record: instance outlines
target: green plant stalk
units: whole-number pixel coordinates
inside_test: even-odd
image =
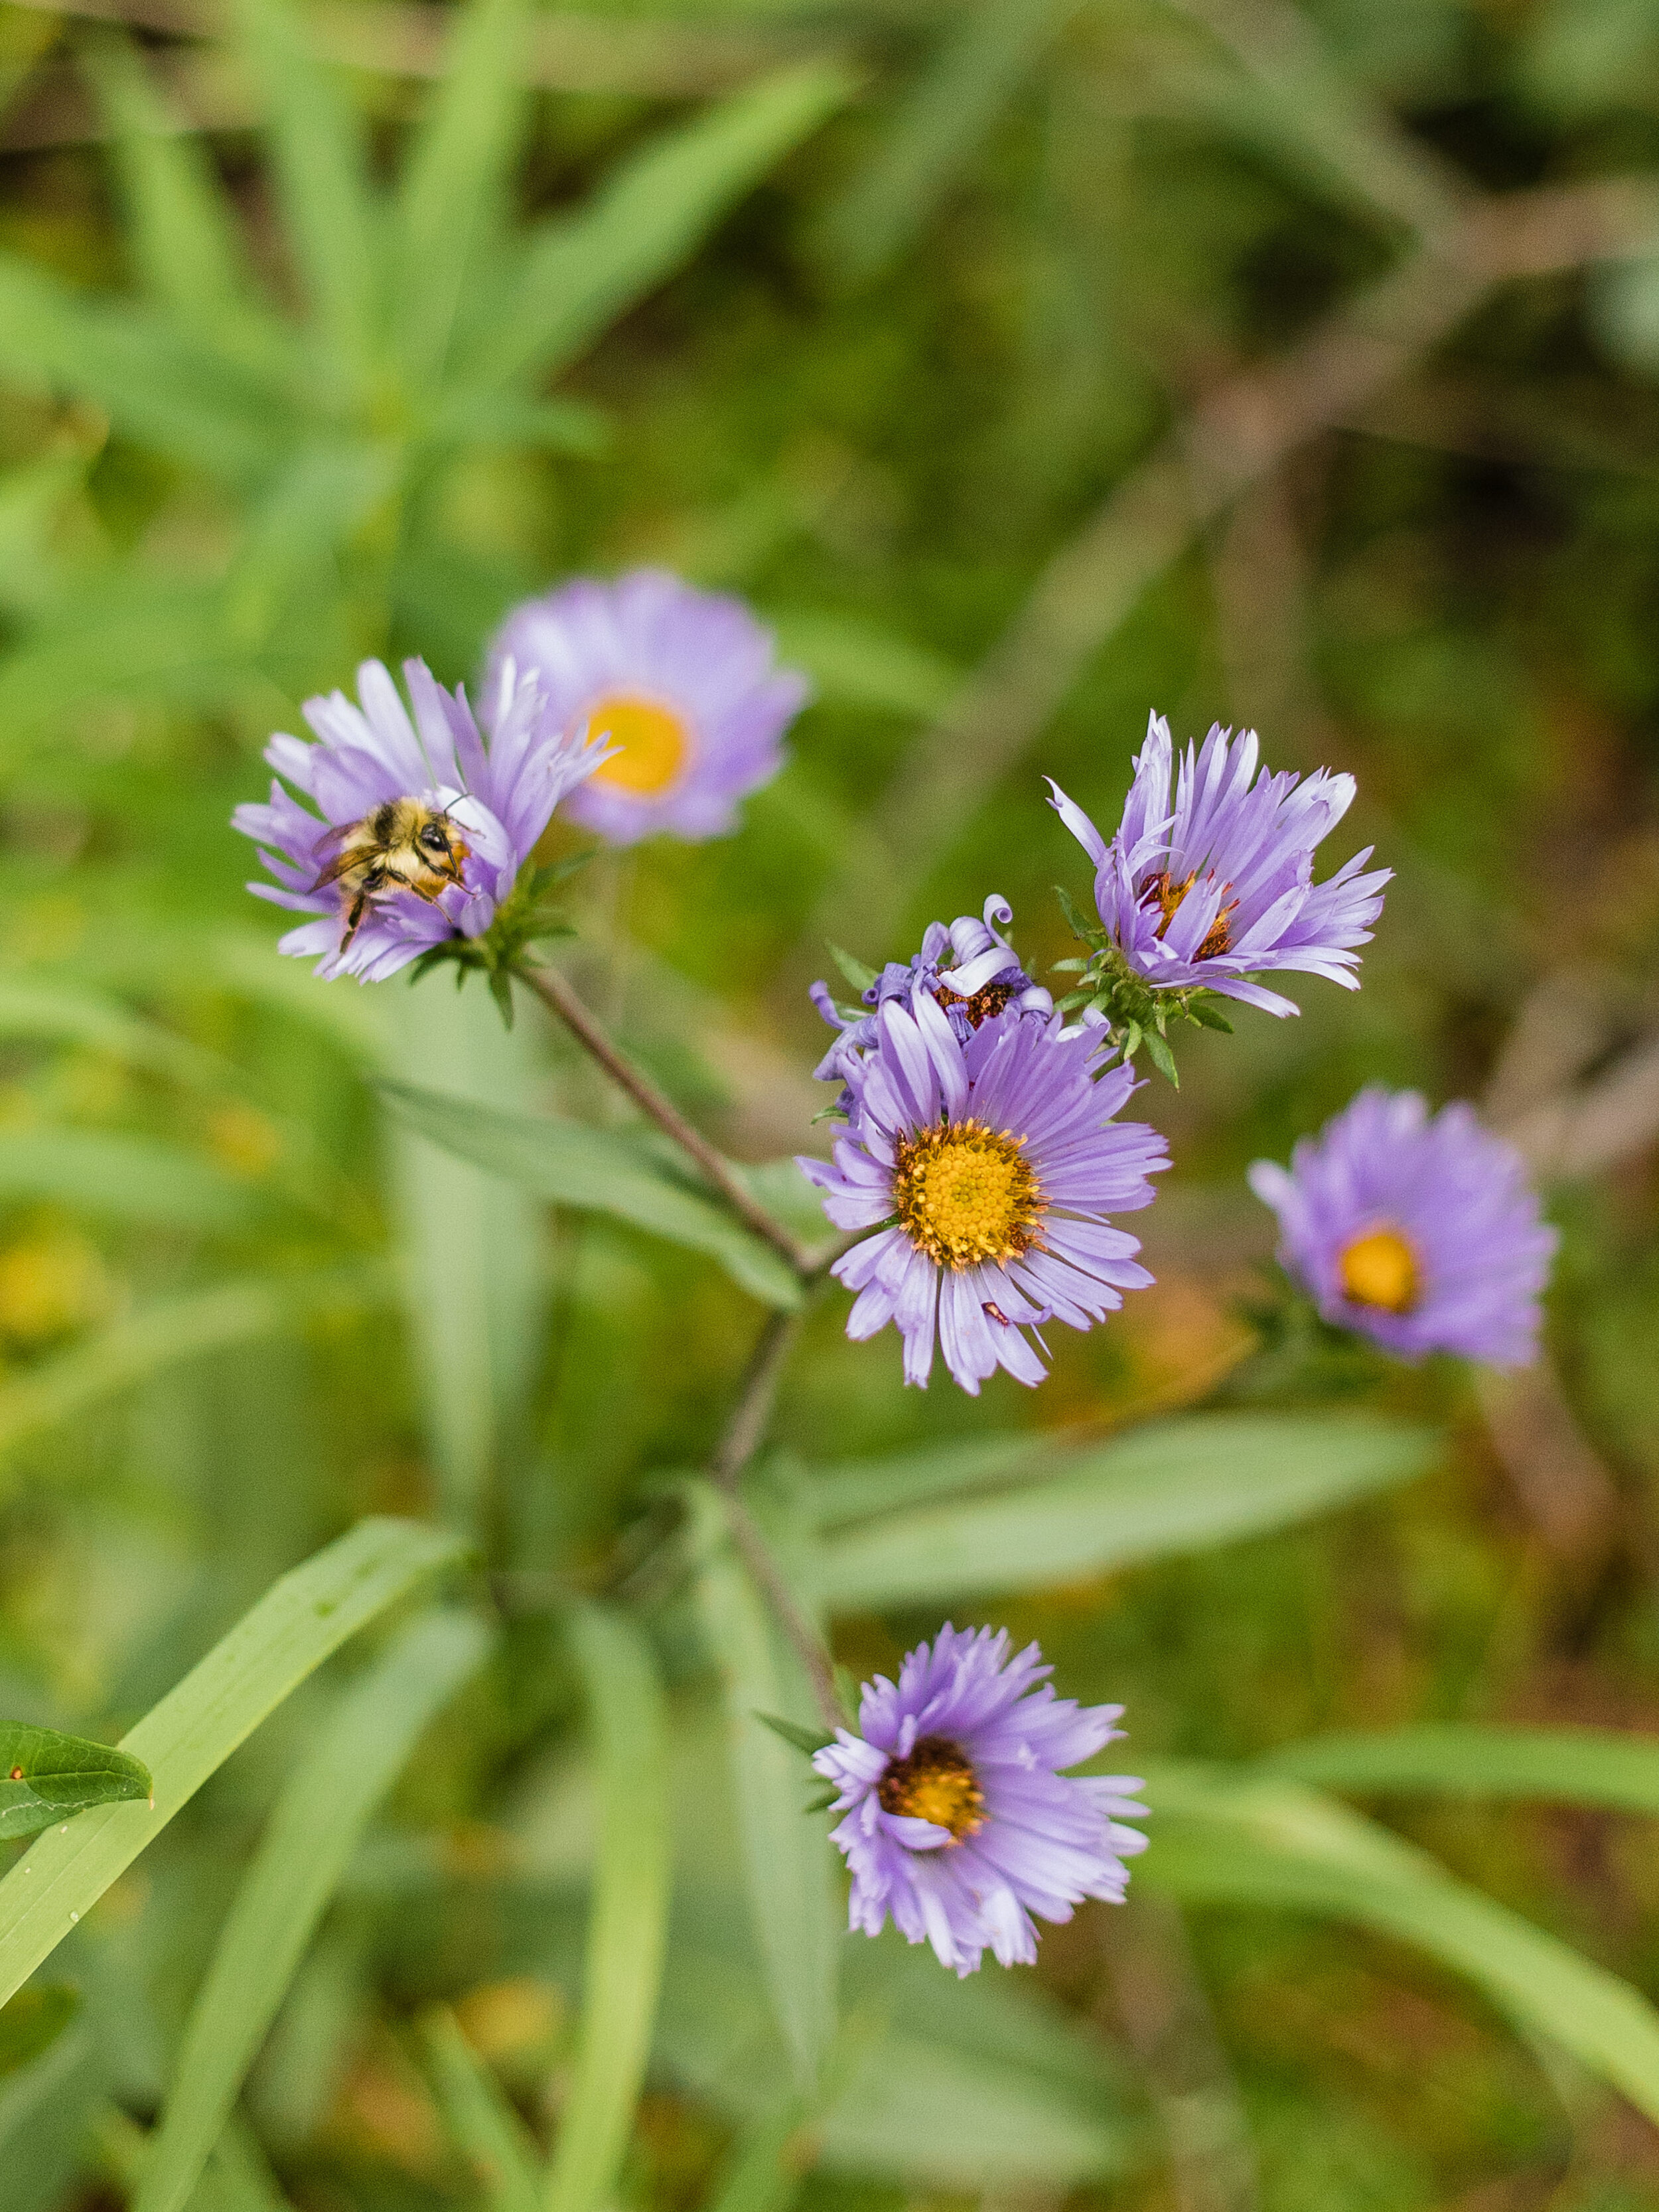
[[[666,1711],[653,1654],[641,1627],[613,1608],[582,1604],[569,1613],[568,1632],[586,1687],[595,1739],[600,1826],[587,1943],[580,2040],[544,2197],[546,2212],[604,2212],[616,2190],[650,2050],[665,1955],[671,1864],[666,1771]]]

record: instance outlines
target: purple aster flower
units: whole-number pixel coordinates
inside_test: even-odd
[[[266,761],[318,809],[313,813],[273,778],[269,803],[236,808],[233,826],[258,842],[275,884],[250,883],[255,896],[313,917],[280,939],[279,951],[299,957],[319,956],[319,975],[356,975],[364,982],[386,978],[447,939],[485,934],[561,799],[596,770],[606,754],[582,733],[562,734],[534,678],[504,663],[492,685],[486,743],[462,690],[444,690],[418,659],[404,663],[413,720],[384,664],[367,660],[358,670],[358,706],[339,691],[307,701],[301,709],[319,743],[277,733],[265,750]]]
[[[1290,1170],[1261,1161],[1249,1170],[1252,1189],[1279,1216],[1281,1264],[1309,1290],[1326,1321],[1360,1332],[1406,1360],[1441,1350],[1498,1366],[1525,1366],[1535,1357],[1541,1294],[1558,1238],[1543,1219],[1522,1159],[1510,1146],[1481,1127],[1469,1106],[1454,1103],[1432,1118],[1420,1094],[1364,1089],[1314,1139],[1297,1141]]]
[[[519,605],[506,618],[489,650],[492,671],[507,656],[536,672],[561,722],[574,726],[585,723],[617,749],[568,810],[574,818],[619,846],[663,830],[684,840],[702,840],[735,829],[738,801],[771,779],[782,763],[781,735],[809,696],[805,678],[775,665],[773,638],[738,599],[696,591],[669,574],[642,568],[610,584],[582,580]]]
[[[1145,1848],[1146,1838],[1122,1820],[1145,1815],[1133,1777],[1069,1778],[1061,1772],[1119,1737],[1120,1705],[1085,1707],[1056,1698],[1036,1643],[1010,1659],[1008,1632],[958,1632],[948,1625],[905,1656],[896,1685],[881,1676],[862,1686],[858,1735],[844,1729],[813,1757],[814,1768],[841,1790],[833,1809],[846,1815],[832,1832],[852,1871],[848,1926],[875,1936],[890,1915],[910,1943],[929,1941],[941,1963],[963,1976],[977,1970],[988,1945],[1003,1966],[1034,1961],[1037,1938],[1031,1915],[1063,1923],[1085,1897],[1121,1902],[1129,1876],[1122,1860]]]
[[[1283,1017],[1299,1012],[1292,1001],[1247,979],[1267,972],[1300,969],[1357,989],[1355,946],[1369,941],[1392,870],[1360,873],[1373,848],[1358,853],[1322,885],[1312,883],[1313,851],[1346,812],[1357,789],[1350,775],[1256,772],[1258,739],[1212,726],[1197,757],[1189,744],[1176,765],[1167,721],[1152,715],[1120,827],[1109,846],[1091,820],[1050,781],[1053,805],[1096,865],[1095,896],[1102,924],[1131,969],[1157,989],[1204,988]]]
[[[994,893],[985,902],[981,919],[961,915],[948,927],[934,921],[925,932],[921,951],[907,964],[890,961],[862,995],[865,1005],[875,1009],[892,1000],[909,1009],[918,990],[928,994],[943,1007],[959,1042],[964,1043],[986,1020],[1007,1010],[1049,1016],[1054,1011],[1051,994],[1026,974],[1001,931],[1012,921],[1012,907]],[[817,1080],[840,1080],[846,1055],[871,1050],[878,1040],[876,1013],[848,1018],[836,1006],[823,981],[811,985],[810,996],[824,1020],[842,1033],[814,1073]]]
[[[862,1341],[893,1321],[903,1336],[905,1381],[926,1386],[938,1337],[951,1376],[972,1395],[998,1365],[1031,1385],[1048,1371],[1022,1330],[1055,1318],[1084,1330],[1153,1279],[1133,1258],[1139,1242],[1107,1222],[1107,1214],[1148,1206],[1154,1194],[1147,1176],[1169,1164],[1163,1138],[1148,1126],[1112,1122],[1135,1084],[1126,1067],[1094,1073],[1108,1041],[1103,1024],[1066,1032],[1060,1023],[1003,1013],[960,1039],[932,993],[920,991],[908,1008],[892,1000],[878,1007],[876,1047],[844,1062],[850,1125],[835,1143],[833,1164],[803,1158],[801,1170],[825,1191],[824,1212],[839,1229],[877,1231],[840,1257],[832,1271],[857,1297],[848,1322],[848,1336]]]

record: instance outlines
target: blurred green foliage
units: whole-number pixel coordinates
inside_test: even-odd
[[[1133,2209],[1625,2212],[1659,2193],[1659,1911],[1648,1748],[1530,1732],[1565,1723],[1659,1735],[1656,993],[1659,927],[1659,31],[1626,0],[659,0],[203,9],[0,11],[0,1711],[100,1740],[146,1721],[187,1805],[150,1850],[144,1804],[112,1804],[49,1836],[82,1901],[35,1929],[0,1889],[0,1957],[50,1974],[0,2014],[0,2188],[7,2211],[500,2209],[878,2212],[990,2197]],[[925,1955],[834,1936],[830,1863],[790,1750],[748,1723],[756,1707],[801,1717],[805,1689],[699,1480],[764,1318],[769,1255],[661,1159],[532,1007],[508,1037],[481,990],[323,986],[277,957],[228,813],[264,786],[260,745],[367,653],[418,653],[457,682],[511,600],[557,576],[650,560],[751,597],[817,684],[787,768],[730,842],[605,857],[574,882],[572,975],[641,1061],[739,1160],[775,1164],[809,1142],[826,936],[877,962],[995,889],[1012,898],[1028,965],[1073,950],[1048,887],[1076,872],[1038,771],[1109,819],[1147,713],[1257,724],[1274,765],[1354,770],[1358,837],[1399,872],[1358,998],[1310,986],[1302,1020],[1199,1037],[1140,1097],[1177,1158],[1145,1229],[1159,1287],[1058,1355],[1043,1389],[904,1395],[892,1344],[847,1345],[838,1296],[811,1310],[747,1503],[850,1668],[887,1668],[947,1609],[1040,1636],[1066,1694],[1122,1699],[1159,1814],[1130,1907],[1049,1932],[1039,1970],[955,1984]],[[1534,1151],[1565,1233],[1544,1380],[1504,1390],[1440,1368],[1396,1373],[1317,1338],[1261,1283],[1268,1225],[1240,1178],[1373,1079],[1476,1098]],[[367,1514],[451,1525],[475,1548],[441,1607],[407,1595],[446,1547],[408,1532],[354,1614],[285,1643],[338,1553],[269,1588]]]

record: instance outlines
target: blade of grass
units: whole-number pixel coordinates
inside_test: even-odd
[[[87,58],[101,104],[110,123],[117,171],[127,210],[130,251],[148,289],[204,335],[217,333],[242,309],[245,264],[232,210],[206,150],[193,136],[176,130],[138,55],[125,34],[112,33],[91,43]]]
[[[188,2021],[176,2063],[173,2088],[147,2158],[133,2212],[181,2212],[229,2116],[246,2075],[351,1853],[422,1731],[487,1656],[491,1640],[483,1622],[471,1614],[439,1611],[410,1623],[362,1680],[350,1686],[274,1808],[258,1851],[240,1886]]]
[[[1261,1764],[1273,1772],[1323,1787],[1360,1791],[1408,1791],[1586,1804],[1646,1814],[1659,1814],[1659,1741],[1613,1731],[1578,1728],[1531,1728],[1426,1723],[1383,1733],[1316,1738],[1282,1747]]]
[[[665,1945],[670,1869],[666,1793],[666,1716],[654,1655],[641,1629],[616,1610],[583,1605],[569,1615],[569,1637],[586,1687],[595,1740],[600,1828],[586,1961],[582,2021],[574,2073],[545,2191],[546,2212],[602,2212],[616,2190],[651,2045]]]
[[[772,2005],[802,2087],[815,2085],[835,2035],[837,1939],[830,1850],[823,1825],[802,1814],[817,1780],[800,1752],[784,1741],[758,1717],[773,1714],[809,1727],[817,1741],[826,1734],[799,1662],[775,1633],[765,1604],[727,1535],[725,1502],[709,1485],[688,1486],[699,1535],[698,1615],[702,1633],[721,1680],[731,1765],[732,1791],[743,1842],[751,1914]]]
[[[1246,1902],[1314,1912],[1358,1923],[1422,1949],[1474,1983],[1527,2033],[1554,2042],[1651,2118],[1659,2118],[1659,2014],[1635,1989],[1496,1902],[1465,1887],[1428,1855],[1334,1802],[1296,1784],[1186,1765],[1149,1769],[1146,1793],[1155,1816],[1156,1845],[1146,1856],[1145,1877],[1187,1901]]]
[[[665,137],[626,162],[580,216],[544,224],[511,275],[499,309],[468,356],[465,380],[489,386],[557,374],[625,310],[680,266],[733,203],[848,98],[856,80],[839,64],[813,62],[781,72],[722,103],[679,132]]]
[[[742,1226],[713,1191],[666,1169],[654,1141],[626,1130],[599,1129],[569,1121],[511,1114],[398,1083],[377,1085],[401,1120],[434,1144],[561,1206],[605,1213],[718,1260],[743,1287],[770,1304],[789,1310],[801,1303],[801,1285],[779,1256]]]
[[[1152,1425],[1060,1462],[1050,1474],[1003,1494],[916,1506],[848,1526],[827,1536],[815,1555],[823,1601],[846,1609],[1036,1588],[1148,1559],[1174,1555],[1285,1526],[1425,1471],[1440,1445],[1432,1430],[1370,1418],[1240,1415],[1197,1417]]]
[[[435,382],[448,353],[466,283],[483,263],[500,220],[505,177],[517,146],[527,105],[521,66],[531,16],[526,0],[472,0],[455,21],[446,74],[406,165],[398,208],[401,276],[395,289],[396,337],[400,353],[416,381]]]
[[[273,167],[286,230],[323,349],[347,374],[362,372],[370,358],[377,322],[379,276],[374,248],[376,211],[372,203],[363,131],[334,74],[313,60],[302,24],[284,0],[236,0],[234,15],[242,45],[265,97]]]
[[[450,2133],[467,2159],[485,2195],[488,2212],[537,2212],[540,2203],[539,2158],[526,2128],[491,2073],[468,2043],[449,2007],[430,2007],[418,2023],[435,2091]]]
[[[293,411],[283,392],[238,362],[191,337],[167,316],[144,307],[87,300],[45,271],[15,257],[0,257],[0,368],[21,379],[60,384],[106,408],[124,430],[191,467],[240,483],[268,466]]]
[[[1079,0],[980,0],[979,6],[955,10],[938,55],[909,91],[872,160],[834,210],[826,226],[827,240],[842,268],[860,278],[874,275],[911,245],[932,211],[967,164],[1042,49],[1079,6]]]
[[[51,1830],[0,1882],[0,2003],[7,2000],[210,1776],[279,1703],[356,1631],[431,1575],[465,1556],[461,1541],[448,1533],[398,1520],[371,1518],[283,1578],[131,1733],[119,1747],[149,1767],[155,1787],[150,1802],[95,1808]]]

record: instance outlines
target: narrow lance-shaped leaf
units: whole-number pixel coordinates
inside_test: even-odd
[[[191,337],[169,319],[143,306],[83,299],[65,284],[20,258],[0,256],[0,369],[11,377],[59,384],[106,409],[125,432],[185,464],[235,483],[245,483],[270,464],[291,406],[282,389]]]
[[[696,1595],[702,1634],[720,1675],[725,1705],[733,1798],[742,1840],[755,1932],[774,2011],[804,2088],[814,2085],[833,2039],[836,2022],[836,1911],[831,1888],[833,1858],[823,1821],[804,1810],[818,1782],[800,1753],[805,1738],[823,1740],[827,1731],[808,1726],[814,1711],[802,1666],[777,1634],[763,1602],[729,1540],[723,1501],[711,1486],[702,1482],[689,1487],[701,1556]],[[781,1741],[780,1723],[799,1733]]]
[[[131,249],[148,289],[203,333],[222,332],[243,307],[243,258],[230,205],[200,140],[178,127],[149,77],[145,65],[125,34],[112,33],[91,47],[93,76],[112,131],[112,144],[128,213]]]
[[[438,2004],[422,2014],[418,2026],[435,2094],[452,2136],[474,2171],[489,2212],[538,2212],[541,2199],[539,2159],[533,2140],[488,2066],[470,2045],[451,2009]]]
[[[422,1731],[485,1657],[490,1638],[478,1618],[439,1612],[413,1622],[343,1697],[280,1796],[224,1927],[181,2042],[171,2094],[149,2148],[133,2212],[181,2212],[228,2119],[246,2073],[350,1855]]]
[[[966,162],[1045,45],[1079,5],[1079,0],[979,0],[950,12],[942,48],[907,96],[870,165],[859,175],[826,226],[830,242],[844,267],[860,276],[872,275],[906,247]]]
[[[1471,1980],[1528,2033],[1552,2040],[1653,2118],[1659,2118],[1659,2014],[1635,1989],[1507,1909],[1462,1885],[1428,1855],[1315,1791],[1271,1778],[1182,1765],[1147,1768],[1146,1793],[1158,1838],[1139,1875],[1190,1901],[1245,1902],[1327,1915],[1376,1929],[1426,1952]]]
[[[454,19],[448,65],[435,90],[432,108],[407,161],[398,209],[400,267],[392,319],[398,348],[411,373],[423,380],[436,377],[447,353],[467,281],[484,260],[493,221],[499,222],[505,174],[516,146],[528,94],[522,80],[522,56],[529,16],[526,0],[471,0]]]
[[[243,44],[265,94],[275,171],[286,227],[324,348],[345,369],[361,371],[369,357],[378,316],[378,272],[372,245],[375,216],[369,191],[363,131],[335,76],[317,63],[307,50],[303,22],[285,0],[236,0],[235,19]]]
[[[1263,1764],[1290,1778],[1344,1790],[1419,1792],[1592,1805],[1639,1814],[1659,1814],[1659,1739],[1607,1729],[1441,1724],[1425,1724],[1384,1732],[1316,1738],[1283,1747]]]
[[[845,1527],[827,1536],[817,1553],[818,1593],[827,1604],[848,1607],[924,1601],[936,1602],[1031,1588],[1277,1528],[1419,1474],[1434,1462],[1439,1440],[1430,1430],[1368,1418],[1306,1418],[1243,1414],[1196,1417],[1152,1425],[1060,1461],[1047,1477],[1001,1494],[921,1505]]]
[[[585,1686],[594,1735],[601,1819],[584,1976],[582,2021],[575,2067],[546,2191],[547,2212],[602,2212],[615,2193],[652,2041],[665,1946],[670,1871],[665,1708],[653,1653],[641,1627],[617,1610],[588,1605],[573,1609],[568,1629]]]
[[[848,98],[854,80],[842,67],[816,62],[790,69],[751,87],[625,163],[583,214],[546,224],[510,271],[499,303],[463,366],[464,380],[486,386],[555,374],[568,364],[611,323],[686,260],[719,218],[777,161]]]
[[[379,1086],[398,1116],[439,1146],[562,1206],[605,1213],[717,1259],[742,1286],[769,1304],[791,1309],[801,1301],[800,1285],[783,1259],[740,1225],[715,1194],[669,1172],[653,1143],[622,1131],[590,1128],[578,1123],[507,1113],[398,1084],[383,1083]]]
[[[151,1775],[141,1760],[110,1746],[17,1722],[0,1722],[0,1838],[21,1838],[94,1806],[149,1797]]]
[[[0,1882],[0,2002],[9,1998],[128,1866],[277,1704],[357,1630],[428,1577],[463,1556],[459,1538],[409,1522],[372,1518],[278,1581],[258,1604],[132,1731],[119,1747],[149,1767],[154,1789],[150,1801],[96,1808],[43,1835]]]

